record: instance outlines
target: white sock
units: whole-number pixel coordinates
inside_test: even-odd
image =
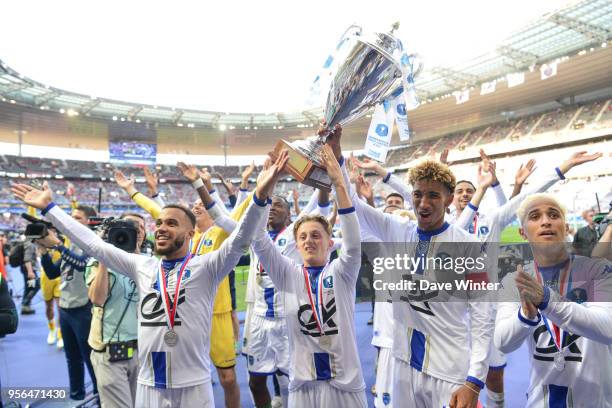
[[[498,393],[494,392],[489,389],[487,389],[487,402],[486,407],[489,408],[503,408],[504,406],[504,393]]]

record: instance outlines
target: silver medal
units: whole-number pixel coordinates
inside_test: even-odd
[[[164,335],[164,341],[167,346],[172,347],[176,346],[176,345],[178,341],[178,337],[177,333],[173,330],[168,330]]]
[[[554,366],[557,370],[561,371],[564,369],[565,365],[565,358],[562,352],[559,352],[555,354],[554,361]]]

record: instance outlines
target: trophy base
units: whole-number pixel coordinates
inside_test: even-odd
[[[297,181],[303,184],[326,191],[331,191],[331,180],[327,174],[325,168],[315,163],[292,145],[291,143],[284,140],[278,140],[273,150],[267,154],[275,161],[282,150],[288,150],[289,158],[286,169]]]

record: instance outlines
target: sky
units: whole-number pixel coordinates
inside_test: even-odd
[[[4,20],[0,26],[0,59],[21,74],[48,85],[88,95],[155,105],[226,112],[246,112],[269,113],[301,110],[305,106],[311,84],[326,59],[347,27],[356,23],[368,31],[388,31],[393,22],[400,21],[400,37],[409,50],[420,54],[426,66],[451,66],[494,49],[507,36],[535,18],[568,4],[568,0],[458,1],[324,1],[316,0],[297,2],[288,0],[248,1],[107,1],[44,1],[20,0],[2,4]]]

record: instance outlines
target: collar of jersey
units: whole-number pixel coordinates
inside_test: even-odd
[[[539,266],[538,267],[539,272],[541,273],[545,281],[546,280],[551,280],[552,278],[556,278],[556,276],[562,268],[563,268],[569,263],[570,259],[571,258],[567,257],[569,258],[560,263],[555,265],[545,267]]]
[[[445,231],[445,230],[449,228],[450,224],[449,223],[445,221],[443,225],[439,228],[435,230],[431,231],[425,231],[417,227],[417,232],[419,236],[419,239],[424,240],[428,240],[433,236],[438,235]]]

